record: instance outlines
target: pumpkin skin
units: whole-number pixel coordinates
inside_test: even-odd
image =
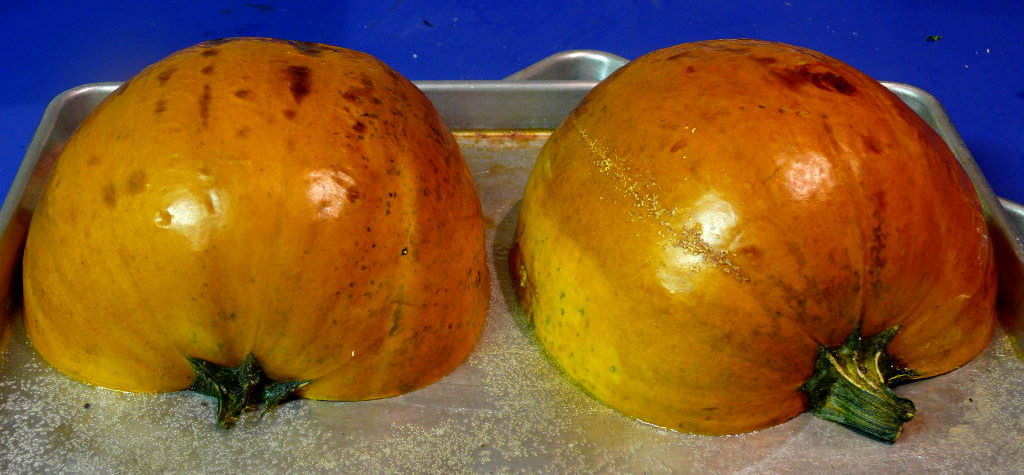
[[[921,377],[937,375],[966,363],[986,346],[994,329],[995,277],[991,243],[974,188],[939,135],[885,87],[846,64],[816,52],[784,44],[753,40],[717,40],[679,45],[649,53],[621,68],[591,91],[551,137],[539,155],[524,194],[510,264],[516,291],[542,345],[567,374],[593,395],[623,413],[663,427],[701,434],[738,434],[778,424],[807,409],[808,399],[801,386],[811,375],[819,345],[837,346],[860,326],[865,336],[902,325],[887,353]]]
[[[79,381],[127,391],[158,392],[189,388],[195,375],[186,358],[199,358],[222,366],[237,366],[251,352],[274,380],[313,380],[296,394],[313,399],[359,400],[397,395],[427,385],[451,371],[469,354],[482,328],[489,300],[482,212],[472,178],[450,131],[424,95],[412,83],[369,54],[326,45],[257,38],[237,38],[199,44],[176,53],[147,68],[118,89],[89,116],[63,150],[31,225],[24,260],[26,330],[37,351],[52,365]]]

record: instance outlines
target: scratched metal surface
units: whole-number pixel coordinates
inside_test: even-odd
[[[491,308],[483,336],[467,362],[436,384],[396,398],[352,403],[293,401],[262,418],[247,415],[232,432],[215,428],[209,400],[188,393],[132,394],[77,383],[46,365],[28,343],[15,306],[13,332],[0,375],[0,473],[32,473],[58,471],[119,473],[433,472],[691,472],[790,473],[811,471],[852,472],[961,472],[1024,473],[1024,363],[1016,357],[1010,335],[1019,330],[1022,308],[1012,295],[1003,297],[1003,325],[984,352],[967,365],[949,374],[899,387],[896,392],[915,401],[919,412],[896,445],[883,445],[806,414],[773,428],[736,436],[708,437],[672,432],[622,416],[584,393],[564,376],[539,347],[513,300],[506,264],[519,198],[535,157],[548,134],[536,130],[553,128],[601,74],[586,68],[614,69],[616,57],[586,51],[583,56],[557,55],[549,60],[567,80],[552,80],[545,64],[507,81],[419,82],[455,129],[519,129],[504,133],[461,132],[458,137],[479,189],[487,220],[493,286]],[[57,99],[44,117],[0,218],[5,231],[18,206],[30,211],[50,157],[80,121],[115,85],[103,84],[80,87]],[[979,186],[996,240],[1003,243],[999,257],[1003,275],[1020,277],[1020,237],[1012,222],[1024,223],[1024,207],[1005,201],[1005,210],[987,187],[938,103],[924,92],[905,85],[887,84],[941,132]],[[1020,279],[1004,284],[1011,292],[1020,286]],[[506,115],[505,104],[520,104]]]

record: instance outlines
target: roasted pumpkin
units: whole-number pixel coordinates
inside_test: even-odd
[[[490,294],[481,206],[469,170],[452,135],[430,102],[415,85],[371,55],[328,45],[258,38],[238,38],[201,43],[166,57],[123,84],[86,119],[63,150],[30,226],[24,258],[25,323],[32,344],[49,363],[79,381],[127,391],[158,392],[191,388],[221,397],[221,422],[229,426],[242,411],[294,394],[311,399],[360,400],[398,395],[434,382],[465,360],[483,327]]]
[[[991,243],[974,188],[941,138],[893,93],[858,70],[824,54],[789,45],[758,40],[716,40],[679,45],[651,52],[621,68],[591,91],[548,140],[535,163],[522,202],[510,263],[516,290],[544,349],[586,390],[618,411],[663,427],[701,434],[737,434],[781,423],[808,409],[882,440],[893,441],[914,412],[912,403],[895,395],[889,384],[941,374],[965,364],[985,347],[993,332],[995,280]]]

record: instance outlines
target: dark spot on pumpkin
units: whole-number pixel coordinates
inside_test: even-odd
[[[692,73],[696,71],[695,67],[691,65],[690,65],[685,69],[686,73]]]
[[[358,190],[353,188],[349,188],[346,192],[346,197],[349,202],[355,203],[361,198],[361,194]]]
[[[282,114],[289,120],[293,120],[296,115],[296,111],[292,109],[283,109]]]
[[[763,104],[758,104],[758,108],[763,109],[767,108],[767,106]]]
[[[215,69],[215,68],[212,64],[206,66],[201,69],[201,73],[204,74],[208,75],[213,73]]]
[[[357,121],[353,126],[352,129],[356,132],[360,134],[364,133],[365,132],[367,128],[365,124],[361,122]]]
[[[250,131],[249,127],[245,126],[242,127],[238,129],[237,128],[236,135],[237,137],[242,138],[248,137]]]
[[[667,58],[666,57],[666,61],[674,61],[680,59],[680,58],[693,57],[693,56],[694,55],[687,51],[681,51],[683,52],[678,52],[671,55]]]
[[[166,99],[161,98],[157,100],[155,104],[154,111],[155,114],[159,114],[163,113],[166,109]]]
[[[764,257],[764,251],[760,247],[754,246],[744,246],[737,249],[737,254],[742,257],[746,260],[750,260],[758,262],[762,261]]]
[[[289,89],[296,103],[300,103],[310,92],[310,71],[308,67],[304,66],[297,66],[293,65],[288,67],[284,70],[290,82]]]
[[[769,65],[777,63],[779,59],[772,57],[765,57],[751,56],[751,59],[755,61],[760,64]]]
[[[392,315],[392,324],[388,334],[393,335],[399,330],[400,324],[404,311],[403,305],[396,305],[394,311]]]
[[[127,189],[130,194],[137,194],[145,190],[147,183],[147,176],[145,172],[141,170],[136,170],[129,175],[127,182]]]
[[[117,192],[115,187],[113,183],[107,183],[102,190],[102,202],[106,205],[111,208],[115,208],[117,201]]]
[[[871,201],[875,207],[872,216],[874,223],[872,227],[872,234],[871,241],[869,245],[869,271],[873,276],[877,276],[887,263],[887,259],[883,255],[887,242],[888,234],[885,230],[886,226],[886,220],[884,214],[887,207],[887,203],[886,196],[884,191],[878,191],[871,196]],[[883,283],[879,280],[872,283],[876,290]]]
[[[300,53],[307,56],[316,57],[321,55],[325,48],[321,44],[290,40],[286,42]]]
[[[794,68],[783,68],[771,69],[776,77],[782,80],[784,84],[791,88],[796,89],[806,84],[810,84],[819,89],[836,92],[846,95],[855,94],[856,88],[844,78],[829,70],[821,71],[814,68],[820,69],[820,63],[816,65],[804,65]]]
[[[209,40],[199,43],[194,47],[199,49],[206,48],[213,48],[213,47],[232,42],[237,40],[237,38],[232,38],[222,38]]]
[[[252,100],[252,91],[247,89],[239,89],[234,92],[234,95],[239,98],[245,100]]]
[[[869,135],[862,136],[862,141],[865,149],[871,153],[876,155],[881,153],[881,148],[876,140],[873,136]]]
[[[820,76],[813,76],[813,81],[816,87],[824,89],[830,89],[845,95],[849,95],[856,92],[856,88],[844,78],[833,73],[828,72]]]
[[[100,161],[100,157],[97,155],[91,155],[86,159],[86,164],[89,166],[93,166],[97,165]]]
[[[670,151],[672,153],[674,153],[687,146],[688,141],[684,138],[681,138],[681,139],[677,141],[671,146]]]
[[[157,80],[161,86],[165,84],[178,69],[175,67],[170,67],[160,72],[157,76]]]
[[[203,92],[199,100],[199,110],[201,121],[201,123],[204,127],[208,125],[209,114],[210,112],[211,92],[211,88],[209,84],[204,84],[203,88]]]
[[[219,54],[219,50],[218,50],[214,48],[209,48],[201,52],[201,56],[206,57],[211,57],[215,56]]]

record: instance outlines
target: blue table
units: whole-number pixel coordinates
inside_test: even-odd
[[[752,37],[782,41],[815,49],[843,60],[878,79],[910,83],[936,95],[946,109],[998,195],[1024,203],[1024,26],[1024,2],[1017,0],[983,0],[970,2],[908,0],[851,2],[727,0],[712,2],[654,0],[647,2],[529,2],[514,0],[495,2],[470,0],[351,2],[257,0],[217,2],[164,2],[142,1],[76,2],[38,0],[0,3],[0,178],[6,192],[48,100],[63,90],[85,83],[123,80],[171,52],[204,40],[232,36],[265,36],[328,43],[371,53],[411,79],[500,79],[558,50],[598,49],[633,58],[651,50],[683,42],[724,37]]]

